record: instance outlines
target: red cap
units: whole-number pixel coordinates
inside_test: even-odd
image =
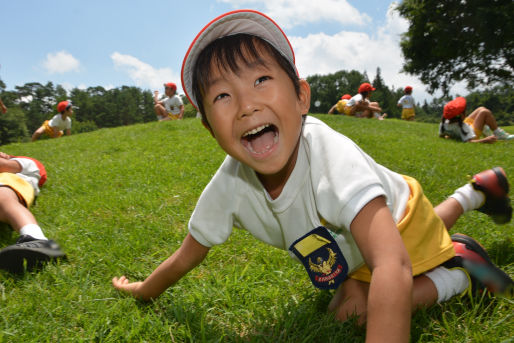
[[[405,93],[410,92],[411,92],[413,88],[410,86],[406,86],[404,90]]]
[[[363,83],[359,86],[358,93],[366,92],[373,91],[377,90],[369,83]]]
[[[449,119],[451,119],[461,114],[465,111],[466,107],[466,99],[463,97],[458,97],[453,100],[449,102],[444,106],[443,113],[444,118]]]
[[[176,91],[177,87],[175,83],[171,82],[167,83],[166,84],[165,82],[164,87],[169,88],[174,92]]]
[[[352,98],[353,97],[349,94],[344,94],[341,98],[341,100],[347,99],[347,100]]]
[[[183,62],[181,74],[183,90],[190,101],[197,109],[197,104],[200,99],[196,99],[192,93],[192,76],[194,66],[199,55],[207,45],[216,39],[231,35],[242,33],[256,36],[268,42],[283,55],[297,73],[293,49],[285,34],[282,30],[273,20],[262,13],[252,10],[243,9],[226,13],[214,19],[203,28],[190,45]]]
[[[58,103],[57,107],[57,111],[60,113],[64,112],[67,108],[69,106],[71,106],[71,102],[67,101],[62,101]]]

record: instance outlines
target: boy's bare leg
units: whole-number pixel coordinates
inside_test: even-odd
[[[453,226],[458,219],[464,212],[463,208],[457,200],[453,198],[448,198],[434,208],[436,214],[442,219],[447,230],[449,231]]]
[[[160,104],[158,104],[154,106],[155,113],[156,113],[160,121],[167,120],[169,120],[168,112],[166,111],[165,107]]]
[[[480,130],[482,130],[485,124],[486,125],[487,124],[493,131],[497,129],[498,127],[497,123],[491,111],[485,107],[480,107],[476,109],[467,117],[474,119],[472,120],[474,120],[473,126]]]
[[[45,130],[44,131],[44,126],[42,126],[36,130],[33,134],[31,140],[34,141],[38,139],[41,135],[42,134],[43,134]]]
[[[334,312],[335,318],[339,321],[345,321],[353,316],[358,315],[358,324],[363,324],[366,320],[367,299],[369,290],[369,285],[368,283],[352,279],[348,279],[339,286],[329,304],[328,309],[329,312]],[[421,308],[431,306],[437,301],[438,297],[437,289],[432,281],[423,274],[414,278],[412,300],[412,311]]]
[[[8,224],[18,233],[22,227],[29,224],[37,224],[36,220],[32,213],[24,206],[20,203],[18,198],[15,192],[11,189],[7,187],[0,187],[0,221]]]

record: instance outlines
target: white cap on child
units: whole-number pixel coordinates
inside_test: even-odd
[[[243,33],[253,35],[263,39],[269,43],[281,53],[291,64],[296,72],[294,53],[291,45],[285,34],[282,30],[273,20],[262,13],[252,10],[238,10],[226,13],[214,19],[203,28],[193,41],[186,54],[183,62],[181,76],[183,89],[190,102],[198,109],[197,101],[192,93],[192,81],[193,69],[196,63],[198,56],[208,44],[217,39],[223,37]]]

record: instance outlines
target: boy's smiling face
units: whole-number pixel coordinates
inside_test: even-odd
[[[302,124],[302,115],[308,112],[310,101],[310,88],[306,81],[300,80],[300,91],[297,95],[292,81],[287,74],[267,51],[257,44],[257,48],[260,58],[244,62],[239,61],[239,71],[235,73],[219,69],[215,65],[212,69],[211,81],[205,90],[203,100],[206,118],[210,126],[211,133],[225,152],[255,170],[266,188],[279,184],[283,186],[295,165]]]

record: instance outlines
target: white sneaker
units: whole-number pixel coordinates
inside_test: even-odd
[[[501,128],[498,127],[495,131],[494,133],[498,140],[510,140],[514,139],[514,135],[506,132]]]

